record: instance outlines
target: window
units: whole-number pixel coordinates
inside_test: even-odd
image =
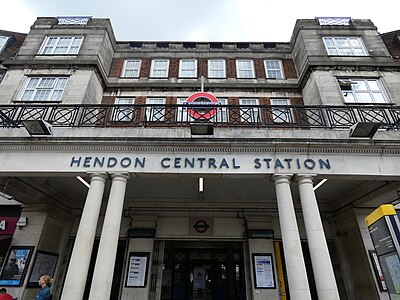
[[[155,59],[153,60],[152,61],[151,68],[150,77],[160,78],[164,78],[168,77],[169,61],[168,59]]]
[[[238,60],[236,61],[237,73],[237,78],[254,78],[254,68],[253,61],[251,60]]]
[[[344,103],[371,103],[376,104],[389,103],[389,100],[379,79],[356,79],[344,78],[342,79],[338,79],[341,90],[344,97]]]
[[[123,73],[123,77],[134,77],[138,78],[140,73],[141,61],[140,59],[135,59],[137,60],[125,60],[124,64]]]
[[[181,61],[180,59],[179,73],[179,77],[189,78],[193,78],[197,77],[197,60],[195,59],[182,59]]]
[[[226,73],[225,60],[221,59],[210,59],[212,60],[208,60],[208,77],[211,78],[226,78]]]
[[[215,119],[216,122],[228,122],[228,111],[227,107],[218,107],[218,110]],[[228,103],[227,99],[224,99],[218,98],[219,103],[222,105],[227,105]]]
[[[146,121],[151,121],[155,122],[164,120],[165,111],[165,107],[163,106],[158,106],[161,105],[165,105],[165,98],[147,98],[146,101],[146,106],[147,104],[146,111]]]
[[[266,77],[269,78],[283,79],[283,71],[282,62],[279,60],[265,60],[264,63],[265,63]]]
[[[241,122],[246,123],[254,123],[259,121],[259,111],[258,107],[250,107],[256,105],[258,106],[258,99],[239,99],[239,104],[244,107],[240,107]]]
[[[21,101],[60,101],[64,91],[68,78],[66,77],[32,77],[27,80],[26,86],[24,89],[20,98]]]
[[[328,55],[351,56],[366,56],[368,55],[366,50],[361,39],[357,37],[325,37],[323,39]]]
[[[50,36],[45,39],[39,51],[39,54],[52,55],[77,54],[81,46],[83,40],[83,36]]]
[[[115,104],[120,106],[114,108],[112,120],[116,122],[124,122],[131,121],[132,119],[133,109],[132,105],[134,104],[134,98],[118,98],[115,100]],[[126,106],[121,106],[123,105],[128,105]]]
[[[0,53],[2,53],[5,48],[6,47],[8,42],[10,38],[11,37],[5,36],[1,36],[0,34]]]
[[[278,123],[288,123],[293,122],[292,114],[291,109],[290,107],[284,107],[290,105],[290,103],[289,99],[272,99],[270,100],[271,106],[271,110],[272,114],[273,122]],[[278,107],[273,107],[275,106],[280,106]]]

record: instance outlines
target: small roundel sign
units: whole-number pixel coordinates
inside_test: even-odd
[[[215,106],[220,104],[217,98],[213,95],[209,93],[203,92],[197,92],[188,97],[185,104],[189,106],[188,110],[188,114],[195,119],[204,119],[208,120],[216,115],[218,110]]]
[[[193,226],[196,232],[201,234],[206,232],[210,226],[209,226],[205,220],[199,219],[201,220],[197,220]]]

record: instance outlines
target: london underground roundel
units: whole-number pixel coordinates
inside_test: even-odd
[[[220,104],[217,98],[213,95],[209,93],[203,92],[199,92],[193,94],[189,96],[185,103],[189,106],[188,110],[188,114],[192,117],[196,119],[204,119],[208,120],[216,115],[218,110],[215,106]]]

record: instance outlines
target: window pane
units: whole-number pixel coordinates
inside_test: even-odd
[[[374,102],[377,103],[386,103],[386,101],[384,95],[381,93],[373,93]]]
[[[52,100],[56,101],[60,101],[66,85],[68,78],[66,77],[37,77],[35,78],[30,78],[26,87],[21,96],[21,100],[26,101],[52,101]]]
[[[361,103],[371,103],[373,102],[370,93],[366,92],[357,92],[356,95],[356,102]]]

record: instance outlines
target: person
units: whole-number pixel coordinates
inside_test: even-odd
[[[5,267],[4,266],[3,274],[1,279],[10,280],[15,279],[15,275],[16,276],[20,275],[19,268],[18,269],[16,254],[14,250],[12,250],[10,254],[9,259]]]
[[[35,300],[51,300],[52,298],[50,291],[50,289],[52,282],[52,278],[48,275],[42,275],[38,281],[39,285],[41,288],[37,294],[35,298]]]
[[[1,288],[0,291],[0,300],[14,300],[14,299],[11,295],[7,293],[7,289],[5,288]]]

